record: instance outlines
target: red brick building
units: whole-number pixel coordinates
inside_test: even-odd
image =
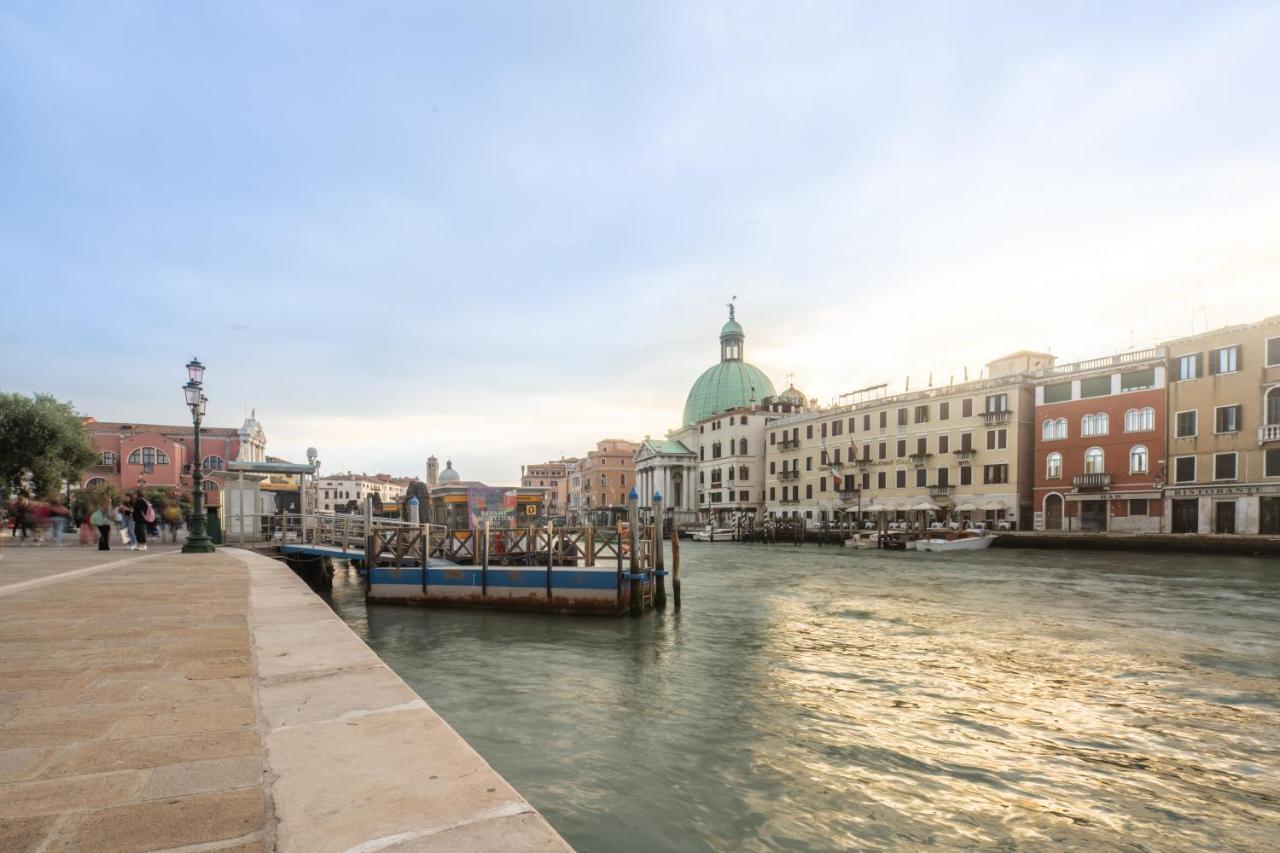
[[[176,426],[119,422],[102,422],[88,417],[85,422],[99,460],[83,474],[81,486],[87,487],[100,482],[108,482],[125,491],[141,486],[170,487],[185,490],[192,489],[192,428],[190,424]],[[265,459],[266,436],[257,420],[250,416],[239,429],[220,427],[201,427],[201,451],[204,475],[203,488],[210,505],[218,505],[222,474],[227,462],[238,459],[261,461]]]
[[[1164,512],[1162,489],[1166,482],[1167,360],[1163,347],[1055,367],[1036,383],[1036,433],[1034,494],[1035,528],[1041,530],[1160,532]]]

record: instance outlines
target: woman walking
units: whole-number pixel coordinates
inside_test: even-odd
[[[127,499],[122,499],[121,503],[112,510],[112,519],[118,531],[123,544],[131,550],[136,550],[137,545],[133,538],[133,531],[132,506]]]
[[[148,528],[155,520],[155,514],[151,504],[146,499],[140,490],[135,495],[132,507],[132,513],[134,528],[134,534],[137,550],[147,551],[147,542]]]

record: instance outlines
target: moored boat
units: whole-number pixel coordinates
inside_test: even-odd
[[[703,530],[692,532],[692,540],[705,542],[714,541],[734,541],[737,537],[737,531],[733,528],[711,528],[709,527]]]
[[[984,535],[959,536],[954,538],[929,538],[917,540],[915,550],[933,552],[980,550],[990,547],[996,536]]]

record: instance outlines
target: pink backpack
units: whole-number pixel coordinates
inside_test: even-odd
[[[148,524],[156,522],[156,515],[153,505],[144,498],[145,510],[143,514],[143,520]]]

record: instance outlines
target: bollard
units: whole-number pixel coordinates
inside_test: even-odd
[[[627,502],[629,526],[628,541],[630,551],[630,611],[633,616],[642,613],[642,596],[643,592],[640,577],[638,527],[639,522],[638,501],[638,493],[633,485],[629,493]]]
[[[653,505],[654,523],[652,537],[652,566],[654,570],[655,585],[654,594],[654,606],[656,610],[664,610],[666,606],[666,588],[665,577],[662,573],[664,569],[664,547],[662,531],[663,521],[662,509],[663,497],[660,491],[655,491],[653,498]]]

